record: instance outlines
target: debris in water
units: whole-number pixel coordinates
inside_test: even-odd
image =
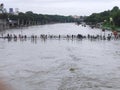
[[[70,68],[69,71],[75,71],[75,69],[74,68]]]

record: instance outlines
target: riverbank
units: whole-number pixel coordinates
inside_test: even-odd
[[[59,24],[65,24],[67,22],[50,22],[48,23],[38,23],[40,24],[36,23],[28,24],[23,25],[19,25],[19,26],[15,24],[11,25],[5,24],[0,24],[0,31],[14,29],[20,29],[33,26],[39,26],[46,25]],[[68,22],[71,23],[75,23],[73,22]]]
[[[120,32],[120,27],[116,26],[112,26],[108,24],[104,25],[102,25],[102,28],[107,30],[114,31]],[[113,30],[113,29],[114,29],[115,30]]]
[[[120,32],[120,27],[111,25],[108,23],[107,24],[99,23],[95,24],[87,23],[87,25],[88,25],[92,28],[98,28],[110,31],[115,31]]]

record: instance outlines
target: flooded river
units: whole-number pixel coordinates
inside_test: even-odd
[[[46,40],[38,39],[36,41],[32,41],[29,39],[22,41],[19,40],[15,41],[14,40],[10,41],[2,39],[0,39],[0,78],[3,79],[11,85],[16,90],[120,90],[120,40],[115,40],[107,41],[99,40],[91,41],[86,39],[84,40],[72,40],[62,39],[58,40],[54,39],[50,39]],[[66,24],[53,24],[49,25],[33,26],[27,28],[17,29],[13,29],[0,32],[1,34],[3,33],[4,35],[8,33],[17,34],[24,34],[31,35],[33,34],[38,35],[43,34],[64,35],[69,34],[73,34],[77,35],[79,33],[85,35],[89,34],[94,35],[99,34],[103,34],[100,29],[91,29],[91,28],[87,26],[87,27],[78,26],[73,23],[68,23]],[[106,31],[106,34],[111,33]]]

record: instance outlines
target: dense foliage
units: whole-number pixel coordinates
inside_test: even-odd
[[[7,18],[7,14],[0,14],[0,19],[6,19]]]
[[[65,16],[55,15],[49,15],[37,14],[30,11],[29,11],[25,13],[22,13],[22,12],[17,15],[15,15],[9,14],[8,16],[10,20],[18,21],[19,19],[19,24],[26,24],[33,23],[34,24],[35,23],[40,24],[53,23],[60,22],[58,23],[69,22],[73,22],[74,20],[75,19],[69,16]]]
[[[99,13],[94,13],[91,15],[87,17],[85,21],[88,23],[96,24],[97,23],[104,22],[104,24],[113,25],[119,27],[120,27],[120,9],[116,6],[111,10],[106,11]],[[112,18],[112,20],[109,19]]]

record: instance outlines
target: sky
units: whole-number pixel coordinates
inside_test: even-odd
[[[45,14],[49,14],[56,15],[54,14],[69,16],[67,15],[72,15],[87,16],[92,14],[93,13],[98,13],[103,11],[112,9],[115,5],[116,6],[120,7],[120,0],[0,0],[0,3],[4,3],[5,7],[5,9],[6,7],[8,12],[9,8],[19,8],[20,13],[21,12],[32,11],[35,13]]]

